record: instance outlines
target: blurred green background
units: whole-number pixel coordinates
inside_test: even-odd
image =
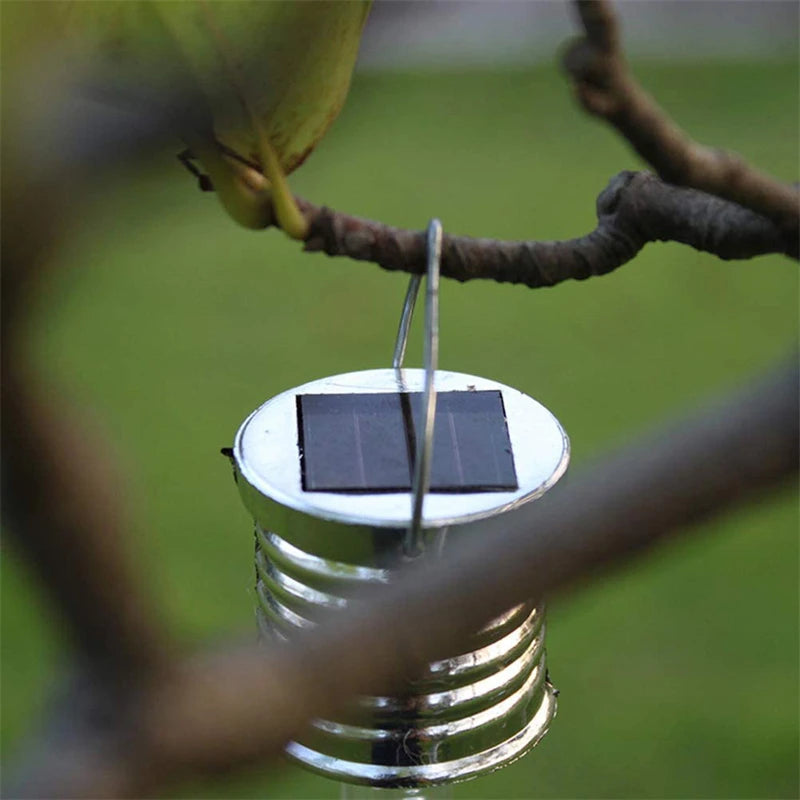
[[[32,326],[33,358],[102,425],[129,474],[130,546],[170,628],[187,647],[233,632],[247,636],[254,632],[251,528],[218,447],[230,444],[237,426],[254,407],[284,389],[327,374],[388,365],[406,278],[370,265],[305,253],[277,232],[253,233],[237,229],[174,161],[175,148],[148,164],[103,177],[81,209]],[[455,788],[454,798],[611,797],[798,797],[798,555],[796,494],[787,491],[688,533],[634,564],[551,605],[548,639],[550,671],[561,693],[559,715],[545,741],[522,761],[496,774]],[[632,263],[609,276],[538,291],[486,282],[442,285],[441,367],[495,378],[535,396],[557,415],[573,439],[573,466],[718,392],[728,390],[790,352],[798,335],[797,265],[778,256],[731,264],[678,245],[652,244]],[[609,129],[580,113],[554,66],[522,71],[357,75],[344,113],[307,164],[291,179],[294,190],[320,204],[417,229],[435,214],[450,232],[480,236],[549,239],[580,235],[594,226],[594,199],[617,170],[642,166]],[[668,110],[700,141],[736,150],[766,170],[791,181],[798,175],[798,88],[795,62],[642,65],[637,73]],[[2,743],[6,764],[12,760],[66,661],[65,641],[26,567],[6,548],[2,559],[3,669]],[[169,797],[337,798],[338,786],[288,766],[177,788]],[[408,362],[421,361],[421,337],[414,331]]]

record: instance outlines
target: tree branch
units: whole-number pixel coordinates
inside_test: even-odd
[[[729,152],[697,144],[674,122],[640,86],[630,72],[622,50],[618,21],[610,0],[576,0],[576,9],[586,35],[571,43],[563,55],[563,65],[572,78],[578,99],[588,112],[605,120],[615,127],[641,157],[652,166],[665,181],[702,190],[734,202],[770,218],[782,229],[796,238],[800,229],[800,196],[794,189],[747,164],[743,159]]]
[[[78,651],[100,671],[112,673],[124,681],[140,677],[161,661],[167,646],[150,597],[143,590],[123,542],[125,527],[120,500],[121,481],[116,479],[113,463],[101,446],[102,441],[62,398],[57,407],[45,399],[48,393],[26,369],[10,367],[4,353],[2,418],[4,519],[8,533],[34,568],[56,616],[64,623]]]
[[[109,750],[109,737],[52,736],[16,789],[19,797],[145,796],[168,779],[228,769],[276,756],[311,716],[333,713],[347,694],[383,692],[426,662],[455,651],[472,631],[512,605],[538,595],[551,596],[647,550],[677,530],[731,508],[785,483],[798,469],[798,372],[796,364],[727,399],[643,439],[551,492],[514,517],[481,522],[454,547],[448,559],[403,569],[395,583],[364,592],[348,611],[326,615],[314,631],[301,632],[289,647],[269,650],[254,646],[204,654],[182,661],[166,678],[134,699],[138,716],[118,715],[121,724],[130,726],[110,738],[128,745]],[[77,758],[86,771],[73,769]],[[84,700],[82,715],[93,706]]]
[[[798,241],[768,219],[738,205],[699,191],[671,186],[649,173],[623,172],[614,177],[597,199],[598,226],[585,236],[565,241],[501,241],[449,235],[444,236],[441,267],[442,275],[462,281],[479,278],[525,285],[532,288],[555,285],[567,279],[581,280],[613,271],[633,258],[650,241],[677,241],[725,259],[742,259],[769,253],[779,253],[798,258]],[[387,270],[425,271],[424,232],[405,230],[338,212],[297,199],[311,226],[304,249],[376,263]]]
[[[29,318],[39,290],[46,285],[50,254],[58,246],[62,232],[67,182],[35,180],[4,180],[0,194],[0,206],[4,223],[2,234],[2,356],[0,360],[0,379],[2,383],[2,499],[6,532],[30,561],[58,619],[62,621],[82,657],[92,662],[96,671],[114,675],[122,684],[139,677],[159,663],[168,647],[150,597],[143,591],[125,543],[126,522],[121,503],[121,475],[90,422],[43,380],[30,365]]]
[[[419,664],[450,651],[487,618],[532,595],[556,592],[658,541],[670,532],[777,485],[797,470],[797,372],[778,378],[655,439],[649,439],[532,505],[528,516],[468,542],[445,563],[408,571],[384,592],[368,594],[349,614],[326,620],[313,635],[302,636],[289,648],[266,655],[255,647],[206,653],[173,663],[166,654],[161,631],[120,545],[122,523],[104,462],[94,459],[82,435],[62,420],[62,409],[46,402],[24,365],[20,323],[30,286],[42,277],[31,268],[54,214],[39,214],[40,226],[32,228],[26,210],[19,225],[4,226],[4,253],[24,253],[6,273],[4,327],[14,335],[13,359],[3,362],[6,504],[21,546],[26,549],[93,668],[89,679],[73,686],[12,795],[43,797],[141,795],[173,777],[234,767],[276,754],[312,714],[329,714],[347,693],[378,691],[413,673]],[[730,157],[693,144],[628,76],[611,7],[605,3],[579,5],[587,35],[566,57],[581,98],[589,110],[611,121],[668,181],[691,184],[712,194],[671,186],[646,173],[620,173],[597,199],[598,227],[586,236],[563,242],[505,242],[449,236],[444,241],[443,273],[456,279],[489,278],[536,287],[607,273],[630,260],[648,241],[676,240],[725,258],[747,258],[767,252],[797,256],[798,194]],[[420,272],[423,266],[423,236],[300,202],[312,225],[305,248],[379,263],[384,268]],[[58,184],[73,161],[94,166],[98,155],[116,153],[119,140],[135,149],[159,137],[167,127],[165,119],[131,135],[126,124],[98,128],[90,115],[78,115],[78,142],[90,147],[59,151],[34,180],[20,169],[4,193],[4,208],[34,209],[41,201],[33,188]],[[66,201],[45,191],[56,211]],[[23,136],[26,147],[42,140]]]

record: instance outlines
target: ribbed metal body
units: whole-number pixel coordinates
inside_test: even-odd
[[[289,745],[288,754],[316,771],[344,780],[362,780],[377,786],[415,785],[466,778],[492,770],[519,757],[542,737],[555,712],[554,690],[546,679],[543,614],[540,609],[524,604],[514,608],[476,633],[469,650],[429,664],[422,675],[403,694],[393,697],[363,697],[337,720],[315,720],[307,736]],[[391,579],[391,570],[335,562],[301,551],[275,533],[256,527],[257,617],[262,636],[284,638],[294,629],[313,625],[310,619],[318,607],[345,608],[354,584],[385,583]]]
[[[543,610],[524,602],[477,631],[465,651],[429,664],[419,678],[392,697],[360,697],[334,720],[315,720],[304,735],[287,747],[288,755],[311,769],[338,780],[388,787],[429,785],[467,779],[491,771],[520,757],[544,735],[556,709],[554,689],[546,678]],[[239,430],[234,451],[240,492],[256,523],[257,620],[264,639],[287,639],[293,630],[310,626],[319,608],[346,608],[355,586],[390,582],[402,551],[410,495],[336,497],[302,492],[293,464],[278,457],[282,441],[297,446],[291,413],[296,395],[305,391],[397,391],[395,371],[379,370],[321,380],[279,396],[255,412]],[[568,459],[568,440],[555,419],[535,401],[501,384],[454,373],[440,373],[436,383],[447,388],[502,388],[520,484],[518,492],[426,498],[423,558],[446,558],[451,543],[460,535],[480,531],[480,520],[513,510],[544,493],[563,473]],[[421,383],[421,370],[404,370],[403,387],[413,389]],[[296,497],[288,490],[298,485]]]

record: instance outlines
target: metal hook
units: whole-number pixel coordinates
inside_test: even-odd
[[[442,225],[438,219],[434,219],[428,225],[426,239],[427,266],[424,366],[425,374],[423,405],[423,423],[416,433],[416,454],[412,484],[412,513],[404,544],[404,553],[411,557],[419,555],[422,550],[422,517],[424,498],[429,489],[431,469],[436,398],[434,380],[438,362],[439,327],[438,322],[438,304],[442,235]],[[422,275],[413,275],[407,291],[395,346],[393,365],[395,369],[400,369],[403,363],[411,321]]]
[[[411,277],[405,298],[394,349],[392,365],[394,369],[401,369],[404,361],[409,333],[410,327],[419,290],[422,278],[422,274],[416,274]]]

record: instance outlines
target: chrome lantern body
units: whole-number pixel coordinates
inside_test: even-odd
[[[546,491],[564,474],[569,458],[568,438],[554,416],[533,398],[502,384],[475,376],[437,370],[439,261],[442,247],[441,225],[434,219],[428,228],[425,369],[403,369],[403,358],[420,277],[413,276],[407,293],[391,368],[349,373],[317,380],[278,395],[253,412],[238,430],[233,451],[236,479],[244,503],[256,522],[257,620],[264,639],[281,640],[310,625],[320,608],[346,608],[356,585],[388,583],[404,558],[444,558],[462,535],[479,535],[482,520],[518,513]],[[289,756],[316,772],[342,781],[379,787],[417,787],[453,782],[484,774],[520,757],[545,734],[557,707],[545,664],[543,609],[529,602],[516,606],[476,631],[467,647],[431,664],[394,696],[360,697],[335,719],[315,719],[305,734],[286,748]]]
[[[343,781],[381,786],[420,786],[466,779],[491,771],[520,757],[543,736],[556,711],[555,694],[545,667],[543,612],[529,602],[513,608],[477,632],[467,650],[428,665],[424,673],[395,697],[361,697],[336,720],[314,720],[307,734],[287,747],[289,756],[315,771]],[[283,639],[294,629],[310,626],[316,608],[345,608],[353,585],[389,582],[404,553],[412,498],[411,491],[306,491],[300,447],[303,423],[298,414],[298,397],[418,394],[425,388],[424,369],[381,369],[329,377],[284,392],[261,406],[243,423],[235,439],[234,458],[239,490],[256,524],[257,618],[264,638]],[[568,439],[555,417],[539,403],[519,391],[484,378],[442,371],[435,373],[436,393],[500,393],[517,482],[517,489],[438,493],[433,485],[424,500],[420,558],[443,558],[465,528],[474,530],[481,519],[512,514],[547,491],[565,471],[569,456]],[[357,436],[357,421],[342,417],[335,424],[346,440]],[[435,418],[444,438],[455,422],[443,409]]]

